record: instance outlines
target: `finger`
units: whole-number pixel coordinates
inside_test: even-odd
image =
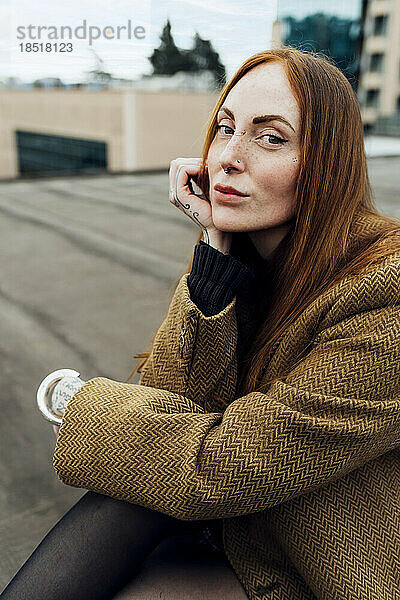
[[[199,171],[203,159],[199,158],[178,158],[171,161],[170,165],[169,174],[169,189],[172,190],[174,189],[176,180],[176,175],[178,168],[182,165],[193,165],[193,166],[197,165]]]
[[[194,193],[190,180],[190,176],[196,176],[199,174],[200,166],[192,164],[179,164],[176,170],[175,177],[172,184],[171,191],[172,197],[174,200],[179,202],[182,208],[187,208],[187,200],[194,194],[198,199],[199,195]]]
[[[169,170],[171,175],[175,176],[176,171],[179,165],[182,164],[198,164],[200,165],[203,159],[196,157],[192,158],[179,158],[173,159],[170,163],[170,168]]]
[[[195,223],[199,227],[204,231],[211,217],[210,212],[210,203],[204,194],[195,194],[187,182],[190,172],[197,172],[197,167],[193,167],[181,165],[177,170],[176,179],[176,185],[175,190],[170,190],[170,201]]]

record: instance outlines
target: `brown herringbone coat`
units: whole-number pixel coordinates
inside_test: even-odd
[[[68,404],[56,444],[53,463],[58,476],[65,484],[89,489],[186,520],[223,518],[224,549],[250,599],[299,600],[394,600],[400,597],[400,326],[400,254],[396,253],[376,265],[360,278],[348,277],[315,300],[283,335],[264,374],[272,377],[291,364],[290,374],[270,386],[266,393],[254,392],[235,399],[237,325],[234,300],[220,313],[206,318],[190,299],[186,273],[182,276],[141,375],[140,384],[127,384],[97,376],[85,383]],[[308,345],[307,356],[296,366],[296,356]],[[368,232],[373,225],[361,221],[358,233]]]

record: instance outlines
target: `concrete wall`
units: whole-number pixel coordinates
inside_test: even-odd
[[[136,164],[139,169],[161,168],[168,167],[171,160],[178,157],[200,157],[209,118],[219,95],[211,92],[171,91],[165,91],[156,93],[142,91],[136,95],[136,147],[137,151]]]
[[[52,89],[48,90],[36,89],[32,90],[0,90],[0,179],[18,177],[18,169],[15,133],[17,129],[38,133],[77,137],[107,142],[108,149],[109,171],[113,172],[160,168],[168,168],[171,159],[182,156],[200,156],[209,117],[218,97],[218,93],[190,91],[105,90],[101,91]]]

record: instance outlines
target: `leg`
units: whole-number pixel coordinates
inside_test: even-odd
[[[201,548],[196,543],[197,538],[194,534],[172,536],[161,542],[157,548],[149,555],[131,581],[112,600],[214,600],[218,598],[222,600],[248,600],[248,597],[225,555],[217,554]]]
[[[94,492],[87,492],[56,524],[43,539],[11,581],[0,596],[1,600],[97,600],[108,600],[130,580],[148,554],[165,538],[177,533],[200,530],[202,521],[192,522],[181,521],[147,508],[117,500]]]

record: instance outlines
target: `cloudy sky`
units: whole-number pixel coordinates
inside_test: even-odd
[[[211,40],[227,70],[228,79],[247,57],[268,47],[271,39],[271,27],[278,14],[282,16],[289,14],[299,17],[318,11],[354,18],[359,16],[360,0],[335,0],[334,9],[327,9],[327,0],[130,0],[36,0],[35,5],[29,0],[0,0],[0,80],[13,75],[27,82],[40,77],[59,77],[65,82],[82,81],[86,79],[86,73],[95,67],[95,52],[104,62],[104,69],[116,76],[136,79],[145,73],[151,73],[152,68],[148,59],[154,47],[159,46],[159,35],[169,17],[173,36],[178,47],[190,48],[196,30],[203,38]],[[65,33],[64,42],[72,42],[72,52],[54,51],[54,44],[62,42],[60,26],[69,26],[74,34],[71,41]],[[25,42],[52,43],[52,51],[26,52]],[[120,30],[120,39],[116,39],[117,26],[128,28],[129,24],[132,32],[129,40],[126,28]],[[89,40],[90,26],[94,36],[101,35],[98,39]],[[34,25],[31,38],[28,38],[28,25]],[[42,29],[40,40],[38,34],[38,26],[54,29]],[[135,27],[144,27],[137,31],[137,39],[133,34]],[[111,28],[104,35],[103,31],[107,26]]]

